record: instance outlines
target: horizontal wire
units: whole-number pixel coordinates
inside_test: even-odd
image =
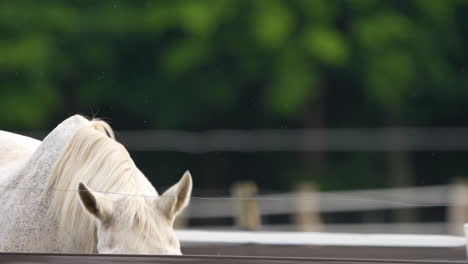
[[[264,197],[260,196],[250,197],[209,197],[191,196],[190,199],[203,200],[241,200],[272,201],[295,200],[317,200],[321,199],[326,200],[352,201],[359,202],[369,202],[385,204],[408,206],[409,207],[424,207],[453,206],[457,206],[452,204],[446,203],[434,203],[426,204],[420,203],[402,202],[378,199],[372,199],[359,197],[355,197],[340,195],[332,195],[335,197],[322,197],[318,194],[319,197],[304,197],[303,198],[304,194],[300,193],[295,197],[281,197],[277,198],[273,197]],[[10,189],[31,190],[36,191],[59,192],[78,192],[81,190],[71,189],[43,188],[31,187],[10,186],[5,185],[0,185],[0,188]],[[115,192],[105,191],[97,191],[93,190],[92,192],[100,193],[105,194],[120,195],[132,197],[155,198],[162,198],[177,197],[175,196],[143,195],[141,194],[131,194]],[[310,193],[316,195],[318,193]],[[324,195],[330,196],[330,194],[326,194]],[[303,197],[296,197],[301,196]]]

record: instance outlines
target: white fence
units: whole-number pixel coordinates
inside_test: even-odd
[[[261,213],[266,215],[273,214],[293,214],[297,211],[296,206],[297,202],[304,199],[314,200],[320,205],[316,208],[312,207],[304,208],[305,211],[334,212],[359,211],[388,209],[409,208],[428,206],[444,206],[451,203],[449,195],[450,186],[447,185],[443,186],[420,187],[408,188],[398,188],[375,190],[343,191],[335,192],[301,193],[283,193],[271,195],[259,195],[254,198],[258,203]],[[217,217],[234,217],[236,210],[236,196],[232,199],[218,198],[208,199],[193,199],[191,202],[190,217],[196,218]]]
[[[273,215],[290,215],[293,221],[287,224],[273,225],[264,224],[260,226],[236,226],[242,229],[320,231],[339,232],[404,233],[437,234],[463,234],[462,224],[467,221],[468,189],[462,181],[456,184],[424,187],[398,188],[374,190],[342,191],[334,192],[306,192],[284,193],[269,195],[255,195],[240,197],[239,196],[218,198],[193,198],[189,207],[183,217],[190,219],[228,218],[238,219],[243,218],[247,215],[257,217]],[[333,224],[320,222],[320,214],[327,213],[352,212],[363,213],[376,210],[389,210],[426,208],[430,210],[436,207],[446,207],[446,221],[440,222],[411,223],[406,222],[376,223],[353,223]]]

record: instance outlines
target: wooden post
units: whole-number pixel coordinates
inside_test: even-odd
[[[258,208],[257,201],[254,199],[257,193],[257,185],[253,182],[241,182],[233,185],[231,189],[232,196],[234,197],[237,211],[235,219],[236,224],[238,228],[248,230],[258,230],[261,226],[261,221]]]
[[[387,163],[390,180],[393,187],[404,187],[411,186],[414,178],[412,164],[412,157],[410,152],[402,150],[391,150],[387,152]],[[386,140],[388,144],[398,146],[406,146],[410,143],[410,139],[405,136],[401,129],[396,128],[390,130],[385,140]],[[416,222],[418,218],[418,211],[414,210],[395,210],[393,213],[394,220],[397,222]],[[387,125],[390,126],[399,126],[399,123],[389,119]]]
[[[295,189],[295,193],[297,194],[297,199],[295,203],[296,209],[296,213],[294,217],[295,224],[298,231],[309,232],[317,232],[322,230],[321,223],[319,211],[318,188],[314,184],[308,183],[302,183],[297,185]]]
[[[448,215],[450,226],[450,232],[455,235],[464,236],[464,224],[468,222],[468,185],[467,180],[463,179],[456,179],[452,184],[450,190],[450,203]]]

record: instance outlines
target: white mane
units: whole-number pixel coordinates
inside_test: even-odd
[[[80,181],[97,191],[108,193],[120,193],[132,195],[143,194],[157,196],[157,192],[142,173],[138,170],[126,149],[119,143],[115,141],[111,127],[105,122],[98,120],[91,120],[89,124],[79,129],[70,141],[64,151],[56,161],[48,182],[48,189],[53,189],[51,205],[49,209],[54,215],[58,224],[60,240],[67,243],[72,243],[72,248],[76,248],[76,252],[85,252],[89,253],[96,252],[96,230],[93,218],[81,207],[77,190]],[[146,215],[143,206],[142,197],[135,197],[128,201],[129,226],[134,221],[139,221],[141,227],[148,228],[149,219]]]

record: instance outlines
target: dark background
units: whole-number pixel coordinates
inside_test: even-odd
[[[118,131],[170,129],[195,132],[217,129],[240,129],[254,132],[259,129],[306,129],[417,128],[428,130],[439,127],[454,128],[468,126],[468,64],[468,0],[400,0],[390,1],[368,0],[307,0],[285,1],[276,0],[130,1],[25,1],[0,1],[0,129],[19,131],[48,131],[68,116],[78,113],[103,118]],[[313,182],[321,190],[357,189],[447,184],[457,177],[467,177],[468,150],[393,150],[384,148],[370,151],[264,151],[252,152],[218,151],[203,153],[187,153],[176,151],[134,151],[129,148],[136,163],[156,186],[167,186],[175,182],[187,168],[193,173],[196,191],[209,190],[227,194],[232,183],[242,180],[255,180],[262,192],[287,191],[300,182]]]

